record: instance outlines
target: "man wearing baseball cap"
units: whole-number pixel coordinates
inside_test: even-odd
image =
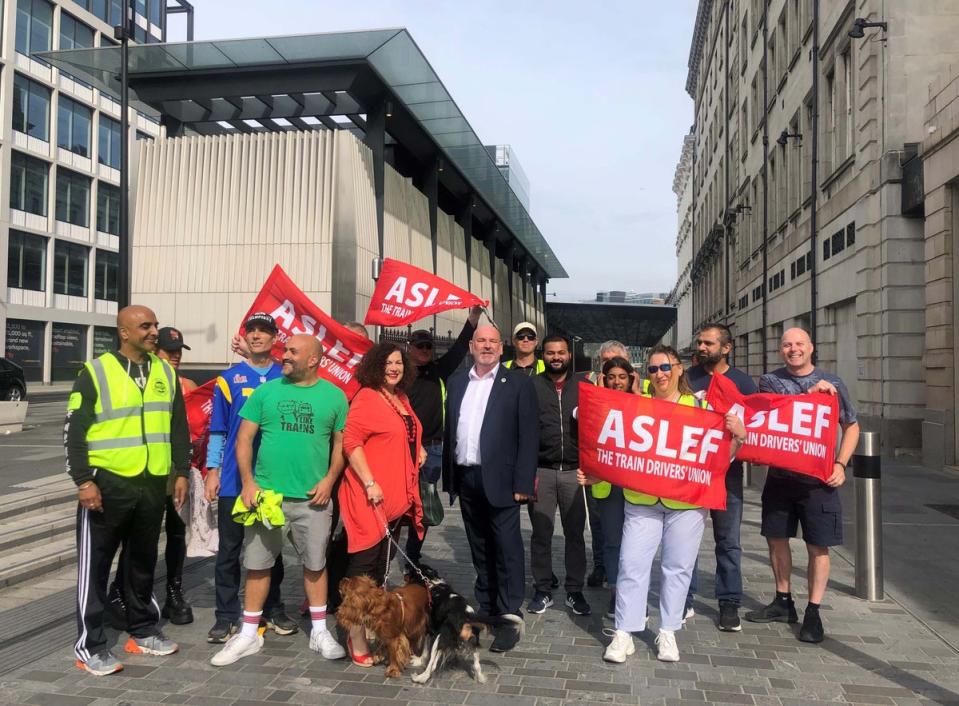
[[[538,333],[535,325],[529,322],[521,322],[513,328],[513,341],[515,352],[515,358],[504,363],[505,367],[525,374],[531,377],[545,372],[546,368],[544,361],[536,358],[535,351],[538,340]]]
[[[207,457],[206,498],[210,503],[218,499],[218,516],[219,542],[215,568],[215,625],[208,631],[207,641],[213,643],[225,643],[235,630],[241,616],[239,595],[240,579],[240,556],[244,538],[244,526],[233,521],[231,513],[241,486],[235,451],[235,443],[241,420],[240,412],[252,392],[263,383],[282,377],[282,367],[272,359],[272,350],[278,330],[274,317],[264,312],[255,312],[248,317],[244,325],[243,339],[248,357],[217,376],[214,392]],[[282,555],[278,555],[272,570],[270,587],[263,613],[267,626],[282,636],[295,633],[299,626],[285,612],[280,593],[284,572]],[[254,445],[254,466],[258,443],[258,437]]]

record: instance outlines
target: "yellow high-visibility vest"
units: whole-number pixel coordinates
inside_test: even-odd
[[[149,355],[150,371],[145,387],[142,391],[113,354],[107,353],[85,364],[96,388],[95,419],[86,436],[90,466],[103,469],[121,476],[130,477],[138,475],[145,470],[152,475],[165,476],[170,473],[172,462],[171,433],[171,417],[175,388],[175,373],[170,365],[153,354]],[[72,393],[68,403],[68,411],[79,408],[81,401],[80,393]]]
[[[592,485],[590,489],[594,498],[599,499],[604,499],[610,496],[612,485],[607,481],[601,481]],[[641,387],[643,395],[649,395],[649,390],[650,382],[648,378],[643,378]],[[596,386],[600,382],[597,374],[592,381]]]
[[[541,359],[536,359],[534,370],[534,374],[542,374],[546,369],[544,361]],[[511,360],[504,363],[504,366],[510,370],[513,366],[516,360]]]

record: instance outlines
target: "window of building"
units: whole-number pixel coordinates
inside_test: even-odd
[[[12,129],[44,141],[49,141],[49,120],[51,93],[49,88],[15,72],[14,83]]]
[[[813,260],[814,254],[812,250],[806,255],[806,269],[811,271],[813,267]]]
[[[17,15],[15,44],[17,52],[29,56],[34,52],[49,51],[52,47],[53,5],[45,0],[17,0]]]
[[[58,145],[63,148],[82,156],[87,157],[91,156],[91,140],[92,110],[84,105],[69,98],[61,93],[58,100]]]
[[[823,153],[827,158],[826,167],[824,171],[826,175],[830,174],[837,165],[835,143],[837,119],[836,111],[837,107],[837,91],[835,71],[831,70],[826,74],[825,89],[825,103],[822,114],[825,119],[821,121],[822,125],[822,141]]]
[[[151,23],[156,26],[161,26],[162,22],[162,0],[149,0],[148,14],[148,18]]]
[[[95,264],[95,299],[114,301],[118,301],[118,253],[97,249]]]
[[[745,72],[748,60],[749,48],[750,47],[749,36],[748,9],[743,16],[739,34],[740,62],[741,71]]]
[[[842,121],[842,128],[840,157],[844,160],[852,154],[854,141],[853,130],[853,82],[851,47],[847,47],[845,51],[840,55],[840,66],[842,73],[842,101],[840,117]]]
[[[155,139],[153,135],[137,130],[135,134],[135,139],[138,141],[144,140],[145,141],[152,141]]]
[[[99,120],[99,147],[98,154],[99,162],[116,169],[120,169],[120,158],[121,134],[119,122],[101,114]]]
[[[823,241],[823,260],[828,260],[831,254],[830,247],[830,239],[826,237]]]
[[[56,219],[65,222],[75,225],[85,227],[89,225],[89,210],[90,178],[63,168],[59,166],[57,177],[56,202]]]
[[[8,243],[8,271],[7,286],[15,288],[37,291],[43,291],[45,287],[45,270],[47,239],[43,237],[10,229]]]
[[[49,164],[43,161],[15,151],[11,154],[11,200],[10,204],[12,208],[43,216],[47,216],[47,189],[49,169]]]
[[[845,230],[841,229],[832,236],[831,241],[831,252],[833,256],[845,249]]]
[[[78,244],[57,240],[54,245],[54,293],[65,295],[83,297],[87,296],[87,272],[89,252],[88,248]]]
[[[68,381],[75,380],[86,359],[87,337],[88,327],[84,325],[68,324],[53,322],[51,329],[51,380],[56,381]]]
[[[791,263],[790,268],[790,279],[793,280],[796,278],[797,274],[797,264],[795,261]]]
[[[68,49],[89,48],[94,46],[94,30],[65,12],[61,13],[60,24],[60,49],[64,50]]]
[[[123,0],[75,0],[76,3],[109,25],[114,26],[121,24],[123,16]]]
[[[120,188],[100,181],[97,186],[97,231],[119,235]]]
[[[846,246],[849,247],[853,246],[855,242],[856,225],[854,221],[847,225],[846,230]]]

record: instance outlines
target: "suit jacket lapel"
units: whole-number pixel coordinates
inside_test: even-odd
[[[501,393],[506,384],[506,376],[504,368],[501,366],[497,370],[484,413],[483,424],[481,430],[481,446],[482,444],[482,436],[485,431],[490,411],[495,409],[496,400]]]

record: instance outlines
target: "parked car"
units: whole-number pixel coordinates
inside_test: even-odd
[[[23,370],[20,366],[13,362],[4,358],[0,358],[0,400],[11,401],[18,401],[26,399],[26,384]]]

